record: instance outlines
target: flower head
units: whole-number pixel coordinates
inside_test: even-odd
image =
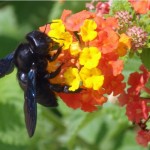
[[[117,49],[120,42],[124,41],[116,32],[117,26],[117,19],[112,17],[105,19],[96,15],[96,14],[85,10],[75,14],[71,14],[71,11],[67,10],[64,10],[61,19],[53,20],[49,27],[45,30],[43,26],[40,30],[47,34],[53,40],[52,47],[50,47],[50,51],[49,55],[52,56],[53,52],[57,53],[57,49],[55,45],[62,47],[62,51],[53,63],[48,63],[47,70],[49,73],[54,72],[62,63],[61,70],[58,75],[54,78],[49,80],[50,83],[59,84],[62,86],[67,87],[71,94],[57,93],[69,107],[83,109],[81,110],[91,112],[97,110],[97,106],[100,106],[107,101],[106,94],[114,93],[116,95],[123,91],[125,85],[122,81],[124,80],[122,73],[123,64],[119,57]],[[123,42],[127,45],[128,42]]]

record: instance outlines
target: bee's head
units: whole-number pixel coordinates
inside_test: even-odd
[[[29,33],[26,35],[26,38],[31,46],[34,52],[39,54],[40,55],[47,55],[49,50],[49,45],[54,41],[44,33],[40,31],[33,31]]]

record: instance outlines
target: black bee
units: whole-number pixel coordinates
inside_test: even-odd
[[[56,97],[54,92],[52,91],[59,92],[64,92],[66,93],[71,92],[67,89],[69,88],[66,84],[65,86],[57,84],[52,84],[47,80],[57,76],[61,70],[61,64],[56,71],[50,73],[46,70],[48,62],[49,61],[54,61],[59,55],[61,53],[62,47],[58,47],[57,51],[52,57],[49,53],[52,49],[53,45],[58,44],[51,39],[53,38],[48,37],[45,33],[38,31],[34,31],[27,34],[26,37],[27,42],[25,43],[21,43],[17,48],[15,51],[8,55],[4,58],[0,60],[0,78],[12,72],[15,66],[17,69],[17,77],[20,85],[24,92],[24,98],[25,100],[24,105],[25,121],[27,130],[30,137],[32,137],[34,133],[36,127],[37,113],[37,103],[47,107],[55,107],[58,105]]]

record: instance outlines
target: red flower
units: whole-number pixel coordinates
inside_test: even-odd
[[[119,96],[118,101],[119,99],[119,104],[122,106],[126,105],[126,103],[127,105],[130,100],[129,95],[126,93],[124,92]]]
[[[142,145],[145,146],[147,146],[148,142],[150,142],[150,131],[148,130],[147,129],[147,121],[149,120],[150,116],[149,117],[150,108],[149,103],[150,105],[150,99],[142,98],[140,96],[141,90],[145,90],[147,93],[147,91],[149,92],[150,91],[147,87],[146,90],[145,89],[145,85],[150,77],[150,75],[149,73],[143,65],[139,68],[142,72],[139,73],[137,72],[130,74],[130,76],[128,82],[128,84],[132,87],[128,88],[127,93],[123,92],[119,97],[119,101],[121,105],[122,106],[126,106],[126,115],[127,115],[129,120],[137,124],[142,130],[138,132],[137,138],[137,142]]]
[[[105,76],[105,78],[103,86],[106,90],[107,95],[108,94],[111,94],[113,92],[114,97],[115,96],[123,92],[124,89],[126,85],[124,85],[126,84],[122,82],[124,78],[125,77],[121,74],[120,74],[116,76],[108,76],[110,75]]]
[[[96,6],[96,12],[97,16],[103,16],[103,14],[108,14],[110,9],[110,6],[108,2],[98,2]]]
[[[139,73],[137,72],[130,74],[129,81],[128,79],[128,84],[132,86],[128,89],[128,93],[132,93],[134,95],[138,95],[141,90],[144,89],[146,83],[147,83],[150,76],[149,72],[148,72],[144,66],[142,65],[140,68],[140,70],[144,73]]]
[[[82,92],[78,93],[68,94],[62,93],[58,93],[59,97],[70,107],[74,109],[80,108],[84,111],[86,112],[90,112],[94,111],[98,109],[97,106],[98,105],[100,106],[101,105],[105,102],[106,102],[107,99],[103,97],[101,92],[89,90],[84,91],[84,89]]]
[[[148,130],[144,131],[146,130],[140,130],[137,135],[136,139],[138,143],[145,147],[147,147],[149,142],[150,142],[150,131],[146,131]]]
[[[139,97],[137,96],[132,96],[134,97],[129,97],[131,98],[135,101],[132,101],[127,104],[126,111],[126,115],[127,115],[129,120],[135,123],[139,123],[140,121],[144,119],[146,120],[148,117],[148,112],[147,105],[146,101],[139,99]]]
[[[68,94],[62,93],[58,93],[59,97],[70,107],[74,109],[80,108],[81,106],[81,102],[79,101],[81,94],[80,93]]]
[[[147,120],[148,116],[150,110],[148,105],[149,101],[145,99],[139,97],[139,95],[131,95],[127,93],[127,95],[124,91],[119,97],[119,102],[121,106],[127,105],[126,106],[126,115],[127,115],[129,120],[133,122],[138,124],[138,123],[142,121],[140,120]]]

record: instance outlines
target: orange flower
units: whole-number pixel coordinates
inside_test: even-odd
[[[90,42],[90,45],[93,46],[98,47],[101,51],[101,52],[105,54],[108,53],[113,52],[118,46],[119,38],[116,32],[114,31],[110,28],[106,28],[103,30],[99,31],[98,35],[96,39]]]
[[[119,75],[122,71],[124,66],[123,65],[123,61],[121,60],[117,60],[115,61],[109,61],[109,65],[110,64],[112,68],[113,74],[115,76]]]
[[[47,34],[49,32],[50,28],[50,24],[46,24],[46,25],[39,27],[39,29],[42,33],[43,32]]]
[[[61,18],[67,30],[72,31],[79,31],[79,30],[85,19],[92,18],[94,17],[94,13],[92,13],[88,11],[84,10],[78,13],[71,15],[72,12],[69,10],[64,10],[62,14]]]
[[[129,1],[133,7],[136,12],[137,13],[142,14],[146,14],[150,9],[150,0],[129,0]]]
[[[111,27],[109,28],[114,29],[118,28],[118,20],[117,19],[112,17],[108,17],[105,21],[105,26],[107,27]]]
[[[120,57],[125,56],[127,52],[127,50],[131,48],[131,38],[125,34],[124,33],[120,35],[120,37],[118,47],[116,50],[116,51]]]
[[[110,17],[105,19],[101,17],[95,17],[94,19],[97,25],[97,27],[98,31],[103,29],[106,28],[116,29],[118,26],[118,22],[116,18]]]

